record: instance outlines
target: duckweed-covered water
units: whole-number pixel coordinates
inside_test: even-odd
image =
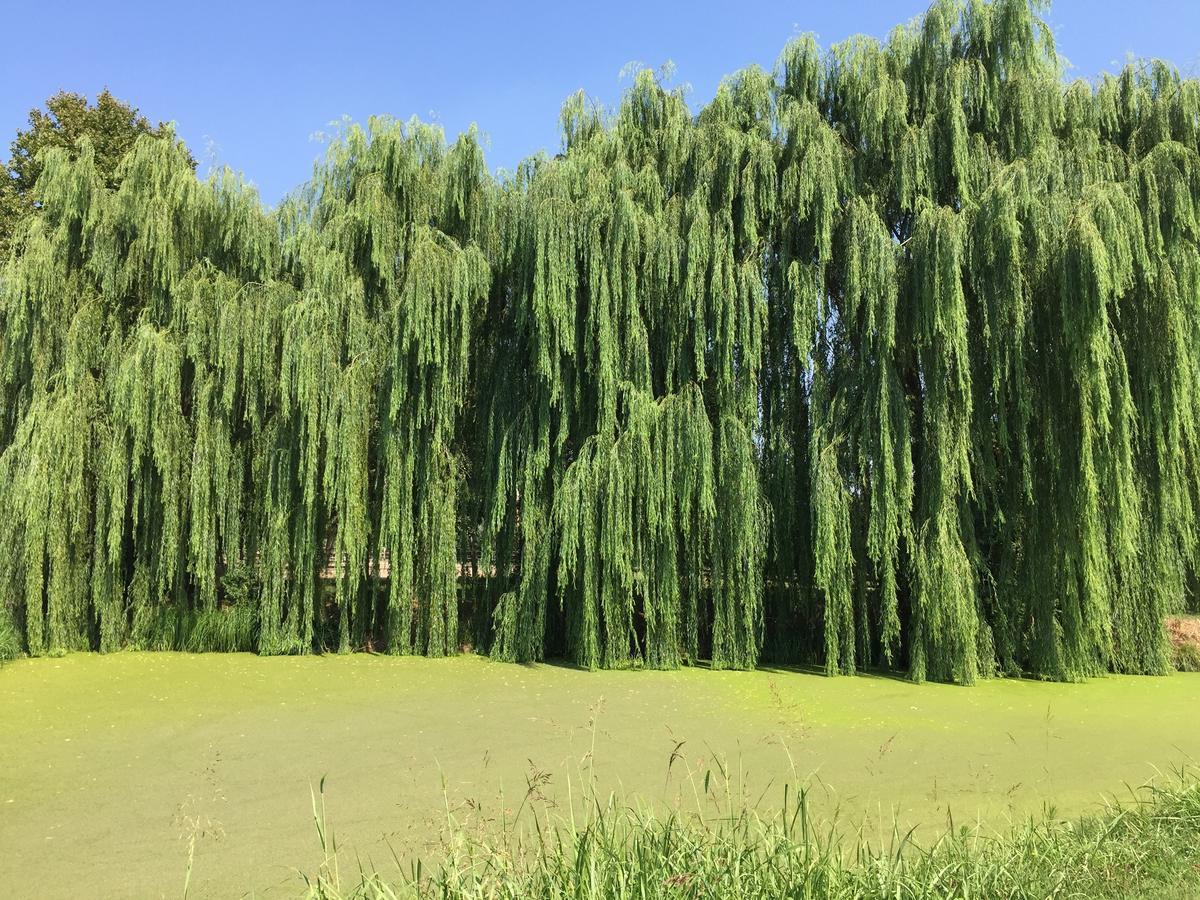
[[[1050,807],[1067,816],[1200,753],[1200,676],[1111,677],[1075,685],[998,680],[966,688],[864,676],[833,679],[790,671],[716,672],[703,670],[586,672],[557,666],[514,666],[471,657],[442,660],[357,656],[270,658],[253,656],[121,653],[18,661],[0,669],[0,880],[14,896],[76,897],[82,884],[95,896],[181,896],[190,846],[195,846],[190,896],[290,896],[300,885],[295,867],[312,868],[320,860],[310,794],[324,776],[330,822],[346,855],[391,864],[392,853],[430,852],[449,810],[459,819],[482,822],[518,809],[531,783],[541,795],[566,803],[566,781],[594,776],[598,788],[647,802],[706,809],[702,773],[727,771],[735,792],[766,804],[784,782],[808,784],[818,812],[886,838],[894,823],[934,837],[952,812],[956,823],[980,820],[992,828]]]

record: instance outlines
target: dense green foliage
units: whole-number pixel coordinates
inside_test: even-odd
[[[611,114],[577,95],[562,108],[563,154],[529,159],[511,177],[490,178],[473,132],[448,146],[438,128],[376,119],[336,143],[309,183],[274,212],[228,173],[199,183],[181,144],[143,136],[107,180],[90,140],[42,154],[37,213],[20,224],[0,285],[0,595],[28,650],[251,646],[267,654],[371,646],[399,653],[447,654],[464,641],[514,661],[562,654],[586,666],[675,665],[708,657],[716,667],[751,667],[762,659],[821,661],[831,674],[884,663],[923,677],[967,682],[999,670],[1075,679],[1108,670],[1157,673],[1170,665],[1162,616],[1190,602],[1199,551],[1194,511],[1200,480],[1200,84],[1157,62],[1067,85],[1048,30],[1027,0],[942,0],[884,43],[858,37],[822,53],[809,37],[788,44],[773,75],[752,67],[728,79],[700,113],[645,71]]]

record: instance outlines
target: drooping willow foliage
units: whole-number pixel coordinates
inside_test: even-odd
[[[565,657],[585,666],[819,662],[832,674],[881,665],[964,684],[998,671],[1072,680],[1107,671],[1160,673],[1168,667],[1162,617],[1194,603],[1200,551],[1200,86],[1161,62],[1128,66],[1120,75],[1066,84],[1049,32],[1028,0],[942,0],[884,42],[858,37],[824,52],[807,36],[787,45],[773,75],[753,67],[727,79],[699,113],[650,71],[639,74],[616,111],[574,95],[562,108],[563,153],[531,158],[510,175],[490,177],[473,131],[449,145],[437,127],[381,119],[347,130],[301,189],[272,212],[228,172],[200,182],[178,141],[144,136],[122,164],[114,189],[97,175],[90,146],[46,154],[35,213],[20,226],[0,280],[0,624],[28,653],[131,647],[305,652],[362,648],[443,656],[468,643],[509,661]]]

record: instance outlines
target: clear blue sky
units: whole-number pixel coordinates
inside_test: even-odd
[[[61,88],[94,96],[105,86],[154,120],[173,120],[205,171],[213,161],[242,171],[272,204],[308,177],[322,147],[313,137],[345,116],[361,121],[376,113],[438,121],[451,137],[475,121],[485,135],[489,166],[510,168],[537,149],[558,150],[557,116],[563,98],[580,87],[611,106],[627,84],[618,76],[627,62],[675,63],[675,82],[690,84],[693,108],[710,99],[721,77],[753,62],[769,68],[790,35],[814,31],[825,46],[859,32],[884,37],[892,26],[925,10],[925,0],[841,2],[826,0],[663,3],[616,0],[593,6],[568,2],[486,3],[462,2],[231,2],[177,3],[171,0],[108,3],[35,0],[11,6],[4,16],[5,45],[0,54],[0,150],[25,121],[29,110]],[[1200,0],[1059,0],[1047,13],[1062,51],[1081,78],[1118,68],[1128,56],[1158,56],[1200,76]]]

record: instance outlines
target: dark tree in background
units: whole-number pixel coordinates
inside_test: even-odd
[[[85,95],[64,91],[58,92],[47,101],[44,109],[30,110],[27,130],[19,131],[10,148],[10,157],[4,168],[4,178],[0,179],[0,255],[7,252],[17,221],[35,207],[34,187],[42,170],[41,152],[52,147],[63,148],[73,155],[79,139],[86,135],[92,143],[97,171],[110,189],[115,188],[116,167],[142,134],[166,135],[171,127],[163,123],[154,126],[134,107],[118,99],[105,89],[97,97],[93,105]]]

